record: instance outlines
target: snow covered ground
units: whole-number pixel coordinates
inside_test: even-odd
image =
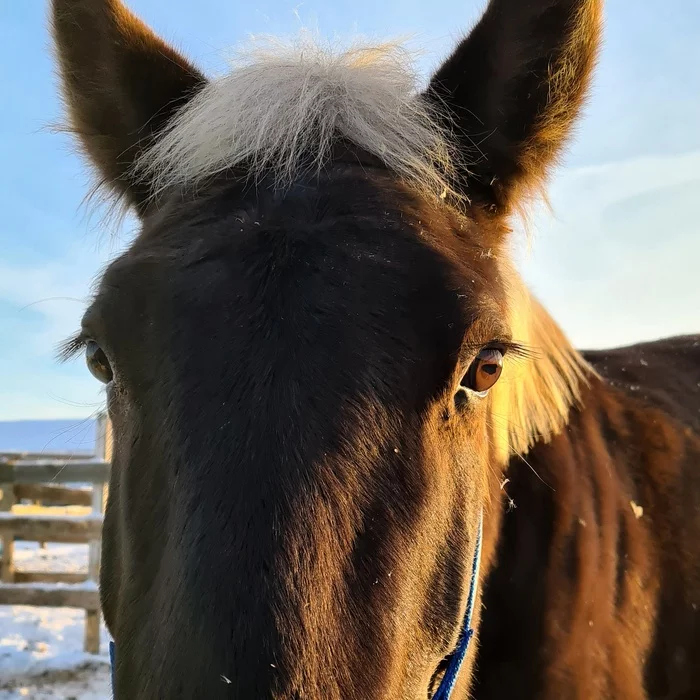
[[[103,624],[100,656],[95,656],[83,653],[84,611],[75,609],[16,606],[0,606],[0,700],[18,700],[26,698],[33,700],[109,700],[111,696],[107,650],[108,636]],[[18,570],[79,572],[87,570],[88,545],[48,544],[46,549],[41,549],[38,544],[18,541],[15,545],[15,563]]]

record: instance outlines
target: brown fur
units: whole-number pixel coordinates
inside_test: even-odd
[[[100,185],[119,198],[123,197],[143,214],[150,194],[147,184],[128,179],[128,174],[139,154],[151,144],[153,137],[185,101],[206,82],[203,75],[156,35],[119,0],[75,0],[54,5],[52,27],[57,39],[57,55],[70,130],[75,133],[89,163],[96,167]]]
[[[524,208],[562,152],[590,83],[601,31],[601,0],[491,0],[482,19],[438,71],[421,99],[446,119],[435,128],[453,135],[456,198],[429,196],[382,157],[381,128],[360,144],[333,132],[327,167],[310,173],[296,168],[284,191],[258,158],[214,173],[192,187],[172,179],[155,203],[152,181],[134,176],[134,166],[206,79],[115,0],[53,0],[53,23],[70,124],[106,186],[140,214],[143,232],[108,269],[69,354],[97,342],[113,372],[107,392],[115,437],[114,464],[104,531],[101,593],[106,622],[117,643],[116,690],[119,700],[251,698],[282,700],[424,700],[433,693],[461,632],[479,515],[485,513],[484,565],[475,619],[477,632],[452,700],[682,700],[699,697],[700,445],[700,357],[697,338],[675,339],[608,352],[577,354],[546,311],[530,297],[508,259],[509,216]],[[506,352],[502,377],[486,397],[467,385],[479,351],[496,347]],[[395,84],[375,81],[372,110],[352,123],[379,124],[382,86]],[[291,74],[314,76],[320,96],[339,85],[314,67]],[[303,136],[313,162],[313,129]],[[241,114],[271,116],[265,106]],[[352,100],[332,102],[342,112]],[[278,114],[298,114],[295,104]]]
[[[513,569],[495,570],[486,593],[485,635],[488,641],[475,691],[478,698],[532,697],[521,693],[525,674],[536,689],[534,697],[580,700],[591,698],[672,700],[696,698],[700,692],[700,572],[697,553],[700,540],[700,336],[689,336],[613,350],[584,353],[603,378],[593,379],[563,433],[547,444],[536,445],[526,457],[527,464],[513,459],[501,499],[507,520],[530,519],[528,526],[548,530],[541,518],[552,512],[551,533],[540,556],[531,556],[527,569],[541,578],[547,609],[543,628],[532,638],[535,620],[522,621],[520,634],[505,616],[487,614],[502,607],[502,596],[517,595],[517,591],[500,579]],[[524,645],[542,643],[542,658],[525,669],[499,675],[493,671],[507,663],[508,655],[496,662],[504,638],[516,635]],[[491,493],[498,493],[501,485],[494,479]],[[548,507],[537,506],[543,498]],[[488,536],[494,543],[496,530]],[[507,550],[507,541],[497,545]]]
[[[472,199],[490,206],[501,215],[525,210],[529,197],[542,193],[548,175],[556,163],[578,117],[589,87],[600,41],[603,3],[599,0],[561,0],[545,2],[490,2],[481,19],[432,79],[429,90],[450,105],[457,105],[451,125],[462,140],[463,152],[469,156],[465,187]],[[555,43],[542,42],[542,36],[555,27],[562,32]],[[512,120],[510,108],[517,104],[520,119]]]

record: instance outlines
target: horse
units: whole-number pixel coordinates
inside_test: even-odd
[[[65,343],[64,357],[84,352],[88,369],[105,385],[114,438],[112,471],[104,523],[100,592],[105,621],[114,642],[114,694],[120,700],[231,698],[250,700],[497,700],[678,700],[700,697],[700,336],[680,336],[608,351],[579,352],[522,281],[509,254],[513,231],[562,155],[588,95],[603,30],[603,0],[490,0],[482,16],[423,87],[401,44],[358,44],[339,51],[307,36],[291,42],[263,42],[241,51],[230,73],[211,80],[117,0],[52,0],[51,22],[68,123],[108,199],[138,216],[140,233],[104,271],[77,335]]]

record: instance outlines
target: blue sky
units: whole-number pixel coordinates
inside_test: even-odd
[[[527,281],[579,347],[609,346],[671,334],[700,331],[700,234],[696,213],[700,192],[700,8],[697,0],[609,0],[605,44],[591,99],[576,140],[550,186],[552,213],[541,207],[535,216],[531,249],[519,244],[516,251]],[[103,395],[80,361],[60,367],[53,358],[57,342],[76,329],[92,284],[101,267],[134,235],[135,223],[129,219],[114,241],[100,227],[100,214],[89,217],[82,203],[88,178],[67,137],[50,133],[45,127],[60,116],[45,18],[48,3],[36,0],[0,4],[0,79],[5,93],[0,118],[0,323],[0,420],[85,417],[101,406]],[[291,34],[303,24],[329,36],[412,36],[411,45],[425,49],[420,65],[426,74],[447,54],[457,38],[476,18],[484,3],[471,0],[355,0],[351,3],[329,1],[263,0],[253,3],[217,0],[132,0],[129,7],[213,75],[224,70],[227,49],[251,33]]]

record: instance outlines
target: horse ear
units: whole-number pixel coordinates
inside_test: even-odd
[[[452,119],[450,127],[458,140],[461,158],[459,186],[470,200],[502,213],[510,212],[523,196],[541,189],[547,174],[561,152],[585,99],[600,42],[603,0],[491,0],[482,18],[430,81],[426,96],[448,110]]]
[[[177,109],[194,93],[206,83],[204,76],[176,51],[161,40],[118,0],[52,0],[52,24],[64,97],[70,122],[69,128],[76,133],[84,151],[99,173],[104,184],[143,214],[149,197],[148,183],[134,177],[131,169],[139,154],[152,143],[155,136]]]

